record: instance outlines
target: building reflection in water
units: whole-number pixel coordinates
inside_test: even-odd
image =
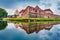
[[[38,23],[15,23],[15,27],[17,28],[20,27],[25,30],[28,34],[35,32],[37,33],[42,30],[45,29],[45,30],[49,30],[54,26],[52,25],[60,24],[60,22],[40,22]]]

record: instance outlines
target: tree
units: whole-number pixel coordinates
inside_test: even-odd
[[[0,8],[0,18],[4,18],[7,17],[7,13],[8,14],[5,9]]]

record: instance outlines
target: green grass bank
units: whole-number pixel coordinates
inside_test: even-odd
[[[37,21],[60,21],[60,18],[3,18],[4,21],[20,21],[25,22],[32,21],[30,22]]]

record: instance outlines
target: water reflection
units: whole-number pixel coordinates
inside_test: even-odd
[[[0,27],[1,25],[4,26],[4,28],[2,27],[2,29],[4,29],[4,30],[2,30],[2,31],[0,30],[0,40],[60,40],[60,22],[56,22],[54,21],[54,22],[49,22],[47,21],[47,22],[35,22],[35,23],[21,23],[21,22],[12,22],[10,23],[8,22],[8,25],[7,25],[7,22],[4,21],[0,21]],[[5,26],[4,25],[5,25]],[[7,27],[6,26],[7,26]]]
[[[2,30],[6,28],[7,24],[7,22],[5,21],[0,21],[0,30]]]
[[[47,21],[48,22],[41,22],[29,23],[17,23],[16,21],[15,26],[16,28],[20,27],[26,31],[26,33],[30,34],[31,33],[36,32],[37,33],[42,30],[45,29],[45,30],[49,30],[54,26],[52,25],[60,24],[60,22],[54,22],[56,21],[51,22]]]

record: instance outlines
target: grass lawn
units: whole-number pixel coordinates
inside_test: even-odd
[[[4,21],[23,21],[21,22],[28,21],[60,21],[60,18],[3,18]]]

